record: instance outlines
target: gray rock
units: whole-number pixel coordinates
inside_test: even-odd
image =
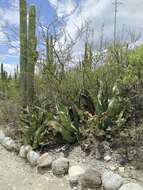
[[[37,161],[38,167],[43,168],[43,167],[50,168],[52,164],[52,160],[53,160],[51,156],[47,153],[45,153],[39,157]]]
[[[78,185],[79,180],[81,176],[85,173],[85,170],[79,165],[75,165],[77,166],[71,166],[69,169],[69,180],[70,184],[72,187]]]
[[[5,137],[5,135],[1,129],[0,131],[0,143],[2,143]]]
[[[30,162],[31,166],[36,166],[37,165],[37,161],[39,158],[39,154],[34,151],[32,151],[32,150],[28,152],[27,157],[28,161]]]
[[[123,180],[121,176],[112,172],[113,171],[109,171],[105,172],[102,176],[102,183],[105,190],[118,190],[123,183]]]
[[[118,190],[143,190],[143,187],[140,185],[136,183],[130,183],[122,185],[120,189]]]
[[[88,188],[93,189],[100,188],[101,184],[101,176],[99,172],[91,168],[87,168],[89,169],[86,169],[83,175],[81,176],[80,181],[80,185],[82,189]]]
[[[60,158],[58,159],[54,161],[53,160],[52,167],[52,171],[54,175],[66,175],[64,174],[68,173],[69,165],[69,160],[65,158]]]
[[[30,150],[32,150],[32,147],[29,145],[24,145],[20,147],[19,156],[22,158],[27,158],[27,155]]]
[[[107,141],[104,141],[98,145],[98,149],[102,157],[104,157],[104,156],[109,154],[110,156],[111,152],[110,145]]]
[[[5,137],[2,142],[2,144],[7,150],[12,151],[17,151],[18,147],[14,140],[13,140],[9,137]]]
[[[104,157],[104,161],[108,162],[113,158],[109,155],[105,155]]]

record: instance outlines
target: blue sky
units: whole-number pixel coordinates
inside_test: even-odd
[[[92,39],[96,45],[98,44],[100,39],[101,33],[101,28],[104,22],[104,28],[103,32],[104,36],[104,40],[112,41],[113,37],[113,20],[114,11],[113,0],[27,0],[28,7],[32,4],[36,5],[37,10],[37,14],[39,19],[41,23],[45,26],[53,21],[55,13],[60,18],[73,12],[66,20],[64,29],[65,33],[69,34],[74,40],[78,34],[77,28],[81,28],[86,22],[93,30],[93,34]],[[19,0],[0,0],[0,18],[1,16],[0,25],[0,62],[4,62],[6,64],[6,68],[10,71],[15,67],[15,64],[19,63],[19,59],[18,48],[19,45],[18,36],[19,14],[18,9]],[[142,41],[143,25],[143,0],[121,0],[123,4],[118,7],[118,27],[117,25],[118,33],[123,39],[131,43],[137,40]],[[81,53],[83,50],[83,42],[81,39],[74,49],[75,54]],[[6,41],[5,32],[9,34],[10,40],[10,46]],[[3,26],[8,26],[6,31]],[[61,38],[61,42],[64,41],[62,36]],[[15,49],[14,47],[18,47]]]
[[[0,16],[3,16],[4,14],[3,20],[0,21],[0,62],[3,62],[8,65],[5,66],[7,70],[11,70],[12,69],[15,67],[15,64],[19,63],[19,54],[17,49],[12,47],[14,46],[18,47],[19,42],[18,41],[18,28],[19,22],[18,3],[19,5],[18,0],[1,0],[0,3]],[[38,18],[43,22],[48,25],[52,20],[55,13],[55,11],[48,0],[28,0],[27,3],[27,5],[28,7],[33,4],[36,6]],[[8,42],[7,44],[5,35],[5,30],[8,34],[9,37],[10,35],[10,43]],[[13,33],[17,32],[15,33],[17,33],[13,38]],[[4,24],[4,28],[3,26]]]

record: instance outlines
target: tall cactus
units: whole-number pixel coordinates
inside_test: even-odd
[[[1,82],[3,80],[4,74],[3,63],[1,65]]]
[[[54,69],[54,52],[53,48],[54,48],[53,40],[53,36],[47,36],[46,43],[46,69],[50,70],[50,71],[53,75]]]
[[[91,45],[89,43],[85,43],[85,50],[84,55],[83,66],[87,68],[91,68],[92,66],[93,57]]]
[[[34,78],[35,64],[37,60],[37,53],[36,48],[37,44],[36,31],[36,11],[35,6],[31,6],[29,12],[29,18],[28,35],[28,56],[27,73],[27,97],[28,103],[30,106],[33,102],[34,98]]]
[[[8,79],[8,74],[4,69],[4,67],[3,62],[0,67],[1,67],[0,70],[1,70],[0,73],[0,80],[1,78],[0,83],[1,81],[0,86],[1,94],[2,98],[5,98],[6,96],[7,85]]]
[[[24,107],[27,103],[27,92],[26,94],[27,88],[27,82],[26,77],[27,79],[26,75],[27,71],[27,15],[26,0],[19,0],[20,6],[20,78],[21,94],[22,100]]]

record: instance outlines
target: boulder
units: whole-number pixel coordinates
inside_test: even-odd
[[[123,185],[122,185],[119,190],[143,190],[143,187],[140,185],[136,183],[128,183]]]
[[[52,160],[52,157],[47,153],[45,153],[39,157],[37,161],[38,167],[42,168],[45,167],[47,168],[51,168],[53,158]]]
[[[17,151],[18,149],[18,145],[16,144],[14,140],[13,140],[9,137],[5,137],[2,142],[2,144],[7,150],[12,151]]]
[[[88,189],[97,189],[101,187],[101,176],[99,172],[94,169],[90,168],[88,168],[88,170],[87,168],[82,176],[81,175],[80,182],[81,188],[83,189],[87,188]]]
[[[29,145],[24,145],[20,147],[19,156],[22,158],[27,158],[27,155],[30,150],[32,150],[32,147]]]
[[[121,176],[112,172],[113,171],[109,171],[105,172],[102,176],[102,183],[105,190],[118,190],[123,183],[123,180]]]
[[[0,145],[2,143],[5,137],[5,135],[1,129],[0,131]]]
[[[27,157],[28,161],[30,162],[31,166],[36,166],[37,165],[37,161],[39,158],[39,154],[36,152],[31,150],[31,151],[28,152]]]
[[[71,166],[69,169],[69,181],[71,186],[74,187],[72,186],[77,186],[80,178],[84,173],[86,171],[79,165],[75,165],[77,166]]]
[[[69,160],[66,158],[60,158],[58,159],[54,161],[53,160],[52,167],[52,171],[54,175],[59,175],[57,176],[61,175],[64,175],[68,173],[69,165]]]

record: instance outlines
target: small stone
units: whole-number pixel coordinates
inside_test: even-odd
[[[66,158],[60,158],[58,159],[54,161],[53,160],[52,167],[52,171],[54,175],[64,175],[68,173],[69,165],[69,160]]]
[[[37,165],[37,161],[39,157],[39,154],[34,151],[33,152],[32,150],[28,152],[27,157],[28,160],[32,166],[36,166]]]
[[[43,153],[45,154],[41,155],[37,161],[38,167],[42,167],[40,168],[45,167],[50,168],[52,164],[52,160],[53,160],[51,156],[50,157],[48,153]]]
[[[122,185],[120,189],[118,190],[143,190],[143,187],[140,185],[136,183],[129,183]]]
[[[118,169],[120,174],[124,174],[125,172],[125,168],[123,167],[119,167],[119,169]]]
[[[9,137],[5,137],[3,140],[2,144],[7,150],[12,151],[17,151],[18,146],[16,144],[14,140],[13,140]]]
[[[110,168],[113,172],[114,171],[118,168],[115,166],[110,166]]]
[[[123,180],[121,176],[117,174],[115,174],[111,171],[109,171],[105,172],[102,176],[102,183],[105,190],[118,190],[123,183]]]
[[[32,148],[30,145],[24,145],[20,147],[19,156],[22,158],[26,158],[29,151],[33,149]]]
[[[96,149],[95,156],[96,159],[99,160],[102,158],[102,157],[98,149]]]
[[[2,143],[5,137],[5,135],[1,129],[0,131],[0,143]]]
[[[86,169],[83,175],[81,176],[80,181],[81,188],[84,188],[82,189],[86,188],[95,189],[100,187],[101,185],[101,176],[99,172],[91,168],[87,168],[89,169]]]
[[[110,161],[112,157],[110,155],[106,155],[105,157],[104,155],[104,161],[109,162]]]
[[[76,186],[78,184],[80,177],[84,174],[85,170],[79,165],[75,165],[77,166],[71,166],[69,169],[69,179],[71,186]]]

